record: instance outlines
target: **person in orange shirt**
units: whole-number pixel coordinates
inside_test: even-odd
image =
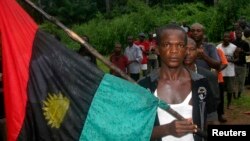
[[[228,121],[224,118],[223,114],[224,116],[224,83],[223,76],[221,70],[225,69],[227,66],[228,62],[226,57],[224,53],[221,49],[217,48],[217,51],[221,61],[221,65],[220,68],[217,72],[219,86],[220,100],[220,101],[217,108],[218,120],[222,123],[226,122]]]

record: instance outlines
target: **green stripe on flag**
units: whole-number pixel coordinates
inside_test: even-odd
[[[86,119],[80,139],[80,141],[115,141],[113,140],[121,141],[132,141],[130,140],[143,141],[150,140],[151,135],[155,119],[157,106],[158,104],[158,99],[147,90],[137,85],[112,75],[106,74],[103,78],[97,90],[88,113],[87,119]]]

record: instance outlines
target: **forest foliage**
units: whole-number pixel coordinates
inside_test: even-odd
[[[114,42],[121,42],[125,48],[126,46],[126,39],[128,35],[132,35],[137,39],[138,33],[143,32],[147,33],[151,31],[154,32],[157,27],[173,22],[180,24],[185,21],[189,26],[193,23],[198,22],[204,25],[206,29],[206,34],[211,42],[219,42],[224,32],[232,30],[234,22],[241,17],[245,17],[249,22],[250,18],[250,4],[249,0],[220,0],[216,3],[211,5],[204,4],[204,1],[198,0],[118,0],[34,0],[38,5],[47,12],[57,18],[63,23],[80,35],[85,35],[89,36],[91,45],[95,47],[98,51],[104,55],[108,54],[113,50]],[[65,44],[70,48],[74,50],[78,50],[79,44],[73,41],[60,29],[53,24],[47,21],[35,12],[31,12],[35,20],[40,23],[40,27],[60,37]],[[30,7],[26,7],[26,9],[30,9]]]

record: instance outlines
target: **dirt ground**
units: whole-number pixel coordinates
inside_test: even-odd
[[[222,124],[249,124],[250,126],[250,110],[249,106],[248,108],[241,106],[237,106],[236,102],[233,101],[237,101],[237,99],[233,99],[232,102],[232,109],[229,109],[225,108],[225,116],[228,121],[228,122]],[[249,98],[250,96],[250,87],[248,86],[244,93],[244,96],[241,98]]]

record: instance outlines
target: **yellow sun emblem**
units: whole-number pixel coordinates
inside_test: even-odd
[[[54,94],[52,94],[48,93],[48,96],[46,100],[44,101],[43,102],[43,113],[45,117],[45,118],[48,122],[48,126],[49,125],[53,128],[60,128],[62,122],[64,118],[66,113],[68,110],[70,102],[69,99],[63,96],[62,93]]]

